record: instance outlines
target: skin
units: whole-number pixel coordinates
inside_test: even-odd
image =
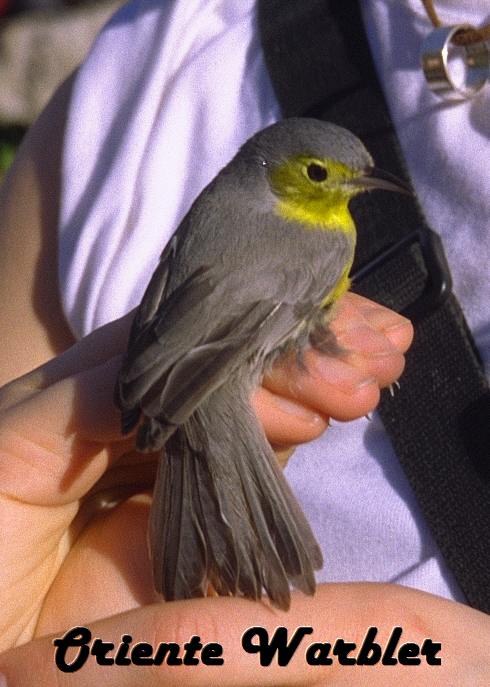
[[[54,664],[52,638],[79,624],[89,625],[94,636],[117,643],[122,634],[128,633],[138,641],[186,641],[193,635],[223,644],[226,662],[219,670],[219,685],[309,685],[322,684],[409,685],[487,685],[490,666],[488,653],[489,617],[461,605],[407,588],[363,583],[321,585],[313,599],[294,593],[291,611],[286,614],[261,603],[219,598],[169,603],[157,601],[152,590],[145,534],[150,499],[144,488],[153,480],[153,456],[136,456],[131,450],[131,439],[120,440],[118,417],[110,401],[128,324],[128,317],[102,328],[44,366],[4,387],[0,395],[0,467],[1,477],[0,518],[4,540],[0,592],[0,634],[5,652],[0,657],[0,669],[14,687],[32,684],[32,674],[40,686],[71,684],[139,685],[210,684],[211,668],[151,669],[131,667],[108,671],[91,661],[80,672],[67,676],[58,672]],[[312,641],[328,641],[340,636],[359,643],[371,625],[380,628],[379,642],[386,642],[393,626],[402,625],[407,640],[421,644],[427,636],[442,644],[443,666],[420,665],[415,669],[377,666],[362,669],[362,675],[345,666],[319,668],[308,666],[300,651],[286,670],[274,664],[268,669],[259,667],[256,656],[243,653],[240,642],[243,631],[258,624],[272,630],[283,624],[293,632],[298,625],[310,625],[315,631]],[[305,373],[289,368],[292,383],[301,382]],[[397,327],[389,338],[397,339],[404,330]],[[376,321],[380,311],[372,309]]]
[[[10,686],[39,685],[134,685],[184,684],[197,685],[219,679],[219,685],[313,685],[318,684],[409,685],[488,685],[490,622],[488,617],[462,605],[407,588],[362,583],[321,585],[313,599],[295,593],[289,614],[273,610],[265,603],[213,598],[165,604],[153,596],[145,537],[150,487],[154,474],[154,456],[134,455],[131,438],[120,439],[118,416],[112,405],[112,392],[131,316],[110,324],[74,345],[58,299],[55,232],[59,189],[59,147],[71,82],[66,83],[29,134],[0,197],[0,327],[9,334],[2,343],[1,381],[11,380],[39,365],[43,366],[2,388],[0,395],[0,512],[2,552],[0,595],[0,666]],[[380,388],[398,379],[413,332],[410,323],[392,312],[349,293],[340,302],[333,326],[341,344],[351,352],[341,360],[331,360],[312,352],[306,354],[307,374],[290,360],[281,360],[255,395],[254,404],[268,436],[284,457],[294,445],[313,439],[326,429],[328,416],[344,420],[360,417],[376,406]],[[257,657],[240,650],[242,632],[255,624],[266,627],[312,625],[319,641],[341,637],[358,642],[371,624],[379,627],[381,642],[395,625],[402,625],[408,640],[420,643],[427,636],[443,644],[443,666],[389,669],[378,666],[359,674],[344,666],[331,669],[310,668],[299,653],[287,670],[274,665],[267,669],[258,666]],[[56,671],[51,638],[78,624],[88,624],[95,635],[116,643],[124,632],[139,640],[185,642],[194,634],[224,644],[225,664],[214,673],[203,667],[153,670],[134,668],[104,670],[91,661],[78,673],[67,676]]]

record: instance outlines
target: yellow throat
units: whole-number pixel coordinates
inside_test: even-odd
[[[320,160],[306,156],[299,156],[288,160],[274,170],[270,176],[271,187],[278,199],[275,209],[276,214],[286,221],[293,221],[300,224],[305,229],[321,229],[344,232],[355,239],[355,226],[348,207],[349,200],[362,190],[358,187],[350,186],[349,182],[359,174],[340,162],[329,160]],[[314,180],[310,176],[312,169],[319,178]],[[321,169],[327,175],[322,179]]]
[[[328,231],[342,231],[354,245],[356,236],[355,225],[347,205],[352,197],[363,190],[359,187],[348,183],[361,174],[337,161],[326,159],[321,160],[305,156],[299,156],[286,161],[272,172],[270,176],[271,187],[278,199],[275,208],[276,214],[283,219],[300,224],[305,230],[314,229],[322,229]],[[349,274],[352,262],[348,262],[335,286],[325,297],[321,305],[327,307],[336,301],[350,286]]]

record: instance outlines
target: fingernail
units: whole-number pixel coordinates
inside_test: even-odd
[[[331,357],[319,355],[315,357],[314,361],[309,369],[314,377],[314,371],[318,372],[322,379],[330,384],[338,387],[345,393],[351,394],[356,392],[360,389],[376,381],[374,377],[362,374],[359,369],[340,360]]]
[[[392,355],[397,351],[391,340],[385,334],[365,325],[359,325],[337,334],[337,340],[340,345],[347,349],[373,357],[382,357]]]
[[[287,414],[292,415],[307,421],[314,423],[321,420],[321,418],[318,414],[302,405],[281,396],[275,396],[274,394],[273,399],[274,403],[278,409]]]
[[[400,327],[411,326],[412,324],[411,320],[399,314],[397,314],[396,321],[394,321],[392,325],[387,325],[384,327],[385,331],[389,331],[393,329],[396,329]]]
[[[0,673],[0,687],[8,687],[6,678],[4,674]]]
[[[388,330],[391,326],[395,327],[399,326],[403,326],[410,323],[410,320],[403,316],[389,309],[375,305],[374,307],[361,308],[362,316],[368,321],[370,325],[378,329]]]
[[[393,343],[396,349],[396,343],[399,339],[400,333],[405,330],[405,333],[409,328],[412,329],[412,323],[408,320],[404,318],[404,322],[396,324],[384,329],[384,333],[389,340]]]

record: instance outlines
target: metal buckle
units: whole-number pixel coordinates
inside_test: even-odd
[[[449,269],[441,240],[438,234],[429,229],[424,230],[416,230],[380,252],[366,264],[359,268],[351,277],[353,282],[357,283],[381,267],[403,250],[418,243],[427,273],[427,279],[424,289],[416,299],[400,311],[402,315],[408,318],[414,323],[419,321],[436,310],[439,306],[443,304],[451,293],[452,283]]]
[[[467,70],[466,83],[459,85],[455,84],[450,72],[448,51],[453,37],[464,30],[474,29],[474,27],[463,24],[459,25],[438,27],[429,34],[423,43],[421,55],[421,62],[425,77],[430,89],[441,98],[448,100],[462,100],[474,97],[486,84],[489,76],[489,63],[490,51],[484,41],[462,47],[463,55]]]

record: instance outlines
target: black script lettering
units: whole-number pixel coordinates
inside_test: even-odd
[[[91,639],[91,633],[88,628],[81,626],[77,626],[66,632],[62,638],[53,640],[53,644],[57,647],[55,653],[55,661],[58,668],[63,672],[71,673],[80,669],[85,663],[90,652],[88,645]],[[66,660],[66,655],[68,648],[74,648],[79,647],[79,650],[74,660],[70,664]]]
[[[378,631],[378,627],[372,626],[368,630],[362,643],[357,656],[357,665],[374,665],[380,661],[382,652],[380,645],[374,641]]]
[[[330,665],[333,663],[333,659],[329,657],[329,653],[331,648],[331,644],[327,643],[312,643],[308,648],[305,655],[307,663],[310,665]]]
[[[442,662],[441,658],[435,655],[441,650],[441,643],[433,642],[430,638],[426,638],[421,648],[421,654],[426,656],[427,664],[432,665],[441,665]]]
[[[129,646],[132,641],[132,637],[129,635],[123,635],[121,638],[121,642],[117,650],[114,663],[119,666],[130,665],[132,660],[127,656],[129,650]]]
[[[204,645],[201,654],[201,660],[204,665],[224,665],[224,660],[222,657],[223,652],[223,648],[220,644],[216,643],[211,643]]]
[[[153,648],[151,644],[144,642],[137,642],[133,647],[131,651],[131,660],[133,664],[137,666],[152,665],[154,664],[153,653]]]
[[[338,660],[341,665],[356,665],[356,659],[352,657],[350,659],[347,655],[351,652],[356,649],[356,644],[351,642],[347,642],[339,637],[333,646],[332,653],[338,657]]]
[[[106,657],[108,652],[114,649],[114,644],[107,642],[102,641],[100,638],[96,638],[93,643],[91,651],[91,654],[95,656],[96,660],[99,665],[114,665],[114,659]]]
[[[199,636],[192,636],[188,643],[184,643],[184,654],[183,661],[184,665],[199,665],[199,659],[195,657],[195,652],[202,650],[202,644]]]
[[[394,657],[395,650],[402,633],[402,628],[397,626],[393,630],[388,642],[382,658],[382,665],[396,665],[398,661]]]
[[[179,644],[172,642],[167,643],[160,643],[155,654],[154,659],[154,665],[162,665],[165,659],[166,658],[167,665],[182,665],[182,659],[178,656],[180,649]],[[167,658],[165,657],[168,654]]]
[[[298,627],[288,643],[288,631],[286,627],[281,627],[277,628],[269,642],[269,636],[267,630],[259,626],[248,629],[242,636],[242,647],[248,653],[259,653],[260,657],[260,665],[265,667],[270,665],[276,653],[278,656],[277,660],[279,666],[287,666],[298,647],[304,636],[313,632],[313,627]],[[258,643],[253,643],[252,638],[258,637]]]
[[[418,665],[421,663],[421,659],[418,657],[420,650],[419,646],[415,643],[405,643],[400,646],[398,653],[398,661],[403,665]]]

